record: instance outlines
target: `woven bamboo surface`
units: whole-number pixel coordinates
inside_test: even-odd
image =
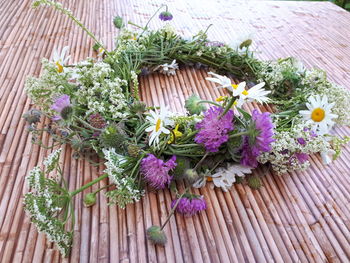
[[[305,172],[278,177],[259,169],[255,172],[262,176],[264,187],[258,190],[252,190],[244,185],[235,185],[229,193],[207,187],[195,192],[206,196],[208,209],[197,216],[187,218],[179,215],[172,218],[165,230],[168,236],[168,243],[164,248],[152,246],[144,237],[145,228],[165,221],[173,195],[166,191],[146,194],[142,201],[123,210],[113,206],[107,206],[103,195],[99,195],[98,204],[90,208],[83,208],[81,194],[77,196],[75,203],[77,222],[75,229],[73,250],[69,259],[62,259],[51,243],[31,225],[23,211],[22,198],[27,189],[24,179],[25,175],[47,155],[48,151],[32,144],[21,115],[33,106],[24,93],[24,81],[27,75],[39,75],[41,67],[40,62],[41,57],[50,58],[54,47],[70,46],[71,62],[76,62],[88,56],[93,56],[91,49],[93,42],[68,19],[52,9],[31,10],[29,0],[0,0],[0,262],[181,262],[350,262],[350,256],[350,163],[350,147],[345,148],[342,156],[330,166],[323,166],[319,156],[313,156],[311,168]],[[317,66],[328,71],[330,79],[344,86],[350,87],[350,14],[330,3],[300,2],[242,2],[230,1],[172,0],[167,3],[175,17],[171,23],[182,33],[188,36],[213,23],[209,35],[212,40],[220,40],[229,43],[241,35],[250,34],[256,41],[254,47],[260,51],[259,56],[267,59],[290,56],[296,56],[308,66]],[[69,8],[99,37],[111,48],[116,31],[111,19],[117,14],[125,16],[137,23],[144,23],[162,1],[122,0],[65,0],[64,5]],[[205,80],[206,72],[186,67],[174,77],[154,75],[141,78],[141,96],[150,104],[165,104],[178,111],[188,95],[195,93],[207,98],[215,98],[220,94]],[[104,168],[93,168],[85,161],[71,159],[71,148],[66,146],[62,158],[64,173],[72,190],[97,177]],[[349,128],[336,128],[335,133],[349,135]],[[43,141],[48,144],[53,143],[48,135],[44,135]],[[150,24],[155,27],[162,23],[156,20]],[[107,185],[107,181],[102,181],[99,186]]]

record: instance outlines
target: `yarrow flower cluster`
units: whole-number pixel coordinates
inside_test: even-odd
[[[159,159],[152,154],[148,154],[148,156],[142,159],[141,164],[141,168],[140,170],[145,179],[150,185],[156,189],[162,189],[166,187],[171,182],[172,176],[168,173],[172,170],[176,168],[176,156],[172,156],[168,161],[164,162],[163,160]]]
[[[127,162],[126,158],[116,153],[115,148],[109,149],[102,149],[106,160],[105,164],[107,169],[104,172],[108,174],[110,181],[116,185],[116,189],[108,192],[106,194],[111,204],[118,204],[121,208],[125,208],[126,205],[135,201],[139,201],[143,195],[145,191],[140,190],[137,183],[134,178],[128,176],[124,174],[124,170],[123,165]]]
[[[274,171],[280,174],[284,174],[290,171],[301,171],[307,169],[311,163],[308,160],[308,156],[320,152],[328,152],[331,148],[331,146],[324,136],[320,136],[304,124],[298,124],[290,131],[284,131],[276,132],[274,136],[275,141],[271,145],[271,151],[263,153],[258,158],[259,162],[263,163],[270,162]]]
[[[223,116],[221,116],[225,110],[221,107],[213,106],[207,110],[204,114],[203,120],[196,124],[196,128],[198,132],[195,137],[195,142],[199,144],[203,144],[208,152],[217,152],[222,144],[228,141],[229,137],[228,133],[234,129],[233,119],[234,115],[234,111],[230,110]]]
[[[45,233],[49,241],[55,242],[59,250],[63,256],[68,255],[72,243],[73,233],[65,230],[65,223],[59,218],[59,214],[61,213],[66,201],[69,197],[59,192],[60,187],[59,178],[53,179],[45,178],[45,174],[48,174],[49,172],[57,167],[60,150],[57,150],[44,160],[44,164],[48,167],[44,170],[41,170],[39,166],[32,169],[26,179],[31,189],[24,197],[24,207],[32,222],[35,224],[39,231]]]
[[[173,200],[171,204],[171,208],[174,208],[177,203],[176,210],[177,212],[186,215],[191,216],[201,211],[206,209],[207,207],[206,201],[205,201],[203,196],[187,195],[189,196],[184,196],[179,199],[181,200],[177,199]]]
[[[271,143],[276,140],[273,139],[274,131],[274,126],[270,117],[270,113],[266,112],[264,113],[260,113],[255,109],[252,113],[252,126],[249,137],[245,135],[242,148],[242,155],[241,164],[246,166],[257,167],[258,163],[257,158],[261,153],[265,152],[269,152],[271,149]]]

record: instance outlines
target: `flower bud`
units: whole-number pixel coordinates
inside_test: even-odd
[[[207,108],[202,104],[198,103],[201,101],[200,97],[194,94],[193,93],[185,102],[185,107],[188,112],[193,115],[194,114],[199,114]]]
[[[187,169],[185,172],[185,177],[187,181],[191,184],[195,183],[196,182],[197,182],[200,177],[196,170],[192,169]]]
[[[122,17],[118,16],[116,16],[113,21],[114,24],[116,28],[121,29],[123,26],[124,25]]]
[[[63,108],[60,114],[61,116],[64,120],[68,120],[73,112],[73,108],[69,106],[64,108]]]
[[[164,11],[160,13],[159,18],[160,20],[165,21],[169,21],[173,19],[173,15],[168,11]]]
[[[154,226],[156,225],[149,227],[147,230],[147,237],[153,244],[160,245],[164,246],[166,244],[167,240],[167,238],[163,230],[158,226]]]
[[[248,39],[244,41],[240,44],[239,48],[241,49],[246,48],[247,48],[252,44],[252,40],[250,39]]]
[[[96,194],[94,193],[89,193],[85,195],[83,202],[86,207],[90,207],[94,205],[96,202]]]
[[[259,177],[257,176],[249,176],[247,180],[248,184],[248,186],[252,188],[253,189],[259,189],[262,185],[262,183]]]

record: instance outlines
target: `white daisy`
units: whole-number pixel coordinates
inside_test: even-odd
[[[54,49],[53,54],[52,61],[56,64],[57,70],[60,73],[62,73],[64,69],[64,66],[68,60],[69,60],[70,56],[65,57],[67,50],[68,52],[69,47],[67,46],[65,46],[62,50],[60,54],[57,49]]]
[[[249,102],[256,101],[260,103],[268,102],[269,100],[270,99],[266,96],[272,91],[268,91],[262,88],[266,84],[263,82],[258,84],[254,86],[248,90],[245,89],[246,85],[246,82],[242,82],[237,85],[233,85],[233,96],[239,96],[239,97],[236,104],[239,108],[240,107],[244,104],[245,101]]]
[[[299,111],[299,113],[307,123],[311,124],[318,134],[323,135],[329,132],[332,127],[334,123],[333,119],[339,117],[331,112],[331,110],[335,103],[328,103],[328,99],[327,96],[320,97],[320,94],[315,96],[310,96],[306,105],[309,110],[303,110]]]
[[[170,134],[170,130],[165,126],[169,126],[175,124],[171,118],[170,120],[171,114],[172,113],[165,108],[161,108],[160,112],[159,114],[157,110],[153,111],[150,111],[150,116],[145,117],[151,124],[152,125],[145,130],[147,132],[151,132],[149,141],[149,145],[150,145],[154,144],[155,146],[159,144],[159,137],[162,133],[166,134]]]
[[[205,79],[215,83],[219,84],[218,88],[226,88],[230,90],[232,90],[232,83],[230,79],[228,77],[219,75],[212,72],[208,72],[208,74],[215,76],[213,78],[209,77],[208,77]]]
[[[159,71],[159,72],[168,76],[172,75],[176,75],[176,70],[180,69],[179,68],[178,63],[176,63],[176,60],[173,60],[171,63],[171,64],[166,63],[158,66],[155,69],[154,67],[154,71]]]
[[[269,100],[270,99],[266,96],[272,91],[268,91],[262,88],[265,84],[264,82],[258,84],[248,90],[244,89],[246,88],[246,82],[242,82],[237,85],[231,82],[231,81],[228,77],[219,75],[212,72],[208,72],[208,74],[210,74],[214,76],[214,78],[206,78],[206,79],[215,83],[219,84],[218,88],[226,88],[232,92],[232,96],[237,97],[235,96],[239,97],[235,104],[236,106],[241,107],[245,101],[246,101],[250,102],[255,100],[256,101],[260,103],[268,102]]]
[[[247,174],[250,174],[252,168],[249,167],[236,164],[232,164],[227,166],[227,168],[220,168],[216,169],[216,173],[209,176],[205,176],[199,180],[194,184],[193,183],[193,187],[198,188],[205,186],[207,180],[209,182],[212,181],[214,185],[214,186],[222,188],[223,191],[227,192],[236,181],[236,176],[243,177]]]

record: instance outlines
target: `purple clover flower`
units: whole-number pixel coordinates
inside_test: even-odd
[[[179,202],[176,208],[176,211],[182,214],[191,216],[207,208],[206,202],[203,197],[204,196],[198,196],[190,198],[186,197],[182,197]],[[174,199],[171,204],[171,208],[173,208],[177,202],[178,200],[179,199]]]
[[[263,113],[259,113],[255,108],[252,113],[252,120],[254,124],[254,128],[257,134],[253,140],[247,136],[243,139],[242,150],[241,148],[242,153],[241,164],[246,166],[257,167],[258,163],[256,158],[263,152],[269,152],[271,149],[271,143],[276,140],[273,139],[274,131],[273,133],[274,127],[270,115],[271,114],[267,112]]]
[[[223,116],[219,120],[219,116],[223,113],[223,108],[214,106],[207,110],[204,114],[204,119],[200,122],[196,124],[196,129],[200,131],[195,135],[195,142],[199,144],[203,144],[208,152],[217,152],[222,144],[228,141],[229,138],[228,133],[234,129],[233,121],[234,113],[231,109]]]
[[[141,168],[140,170],[143,175],[145,179],[150,185],[156,189],[161,189],[165,188],[165,186],[169,184],[172,178],[173,177],[169,175],[169,172],[175,168],[177,164],[176,161],[176,156],[172,156],[166,163],[162,160],[157,158],[152,154],[148,154],[148,156],[142,159],[141,164]]]
[[[173,15],[168,11],[164,11],[160,13],[159,18],[160,20],[165,21],[169,21],[173,19]]]

